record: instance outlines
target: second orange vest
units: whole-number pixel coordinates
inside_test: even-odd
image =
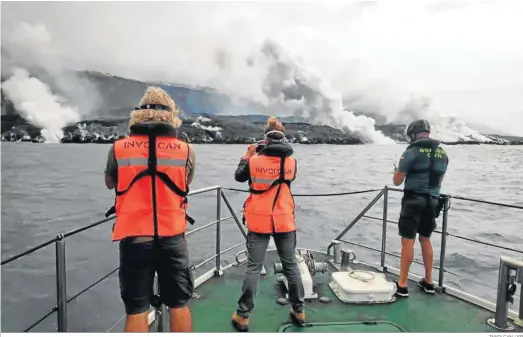
[[[294,201],[289,184],[296,178],[296,160],[291,157],[284,158],[261,155],[255,155],[249,159],[250,181],[250,194],[245,203],[244,210],[244,214],[247,227],[251,232],[263,234],[292,232],[296,230],[294,213],[295,209]]]
[[[154,187],[151,175],[147,172],[150,163],[149,140],[148,135],[133,135],[114,143],[114,149],[118,168],[116,189],[117,193],[115,207],[117,219],[113,232],[113,240],[120,240],[127,237],[140,236],[174,236],[185,232],[187,226],[186,213],[187,174],[186,167],[189,156],[189,149],[188,144],[174,137],[168,136],[160,136],[156,138],[155,150],[156,164]]]

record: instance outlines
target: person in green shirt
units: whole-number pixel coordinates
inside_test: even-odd
[[[432,280],[433,250],[430,238],[436,227],[437,210],[440,202],[440,191],[442,181],[447,169],[449,161],[447,154],[440,146],[440,141],[430,138],[430,124],[425,120],[418,120],[407,126],[406,133],[410,144],[401,157],[397,168],[394,172],[393,181],[397,187],[404,182],[404,195],[402,199],[402,206],[398,226],[402,244],[401,253],[400,274],[397,283],[397,296],[405,297],[409,296],[407,285],[409,269],[414,257],[414,245],[416,236],[418,233],[421,246],[425,272],[425,277],[417,283],[426,293],[434,294],[435,290]]]

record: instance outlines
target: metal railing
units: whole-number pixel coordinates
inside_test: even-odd
[[[370,202],[342,231],[333,241],[343,242],[346,243],[380,253],[380,266],[383,271],[387,271],[386,256],[392,256],[401,259],[400,255],[388,252],[386,248],[387,236],[387,224],[397,224],[399,222],[388,220],[388,212],[389,192],[404,192],[404,189],[385,187],[381,189],[373,189],[357,191],[317,194],[293,194],[294,197],[313,197],[344,196],[376,192],[379,192]],[[502,246],[488,242],[469,238],[448,232],[448,215],[451,199],[461,200],[508,208],[523,210],[523,206],[489,201],[464,197],[455,195],[441,194],[439,198],[443,201],[442,216],[442,226],[441,230],[434,230],[434,232],[440,234],[441,238],[439,262],[437,266],[433,266],[433,269],[438,270],[438,285],[437,290],[441,292],[446,292],[453,295],[496,312],[496,317],[504,317],[504,315],[498,313],[498,307],[506,308],[506,306],[493,303],[456,289],[445,286],[444,279],[445,273],[461,278],[466,277],[445,269],[447,241],[448,236],[475,243],[497,248],[516,253],[523,254],[521,249]],[[381,245],[380,249],[342,239],[350,229],[354,227],[362,218],[377,220],[382,222]],[[367,213],[383,196],[383,213],[382,218],[370,216],[366,215]],[[523,285],[520,288],[520,303],[519,314],[512,314],[519,325],[523,325]],[[523,270],[520,270],[517,276],[520,283],[523,283]],[[503,303],[513,301],[512,297],[497,300],[498,303],[503,302]],[[246,190],[231,188],[223,188],[228,190],[242,192],[249,192]],[[503,275],[498,275],[498,293],[507,293],[505,292],[499,292],[499,285],[503,280],[501,279]],[[327,248],[327,255],[329,255],[333,244],[332,242]],[[414,259],[412,262],[423,266],[423,262]],[[471,281],[485,286],[489,286],[479,282],[472,280]],[[504,322],[499,323],[502,327]],[[391,272],[393,268],[389,267]],[[514,280],[513,275],[511,280]]]
[[[342,231],[334,240],[350,244],[380,253],[380,264],[383,270],[387,270],[386,259],[387,255],[401,258],[398,254],[391,253],[386,251],[387,224],[396,222],[388,219],[388,206],[389,192],[404,192],[400,189],[385,186],[385,188],[346,192],[319,194],[293,194],[294,197],[316,197],[343,196],[379,192],[372,200]],[[57,304],[47,314],[24,330],[24,333],[32,329],[55,312],[58,316],[57,322],[59,332],[67,331],[67,304],[112,275],[120,269],[116,268],[86,288],[67,299],[66,282],[65,239],[69,237],[108,222],[115,219],[115,215],[108,218],[80,228],[58,235],[54,238],[14,256],[8,258],[1,262],[2,266],[37,251],[54,243],[56,247],[56,272]],[[195,270],[214,259],[215,263],[214,275],[219,277],[222,273],[221,266],[221,255],[245,243],[241,242],[225,249],[221,250],[221,222],[232,218],[245,239],[247,235],[242,225],[224,192],[226,190],[241,192],[249,192],[241,189],[214,186],[193,191],[188,195],[195,195],[213,191],[217,191],[217,197],[216,220],[186,232],[186,237],[216,224],[216,233],[215,254],[205,259],[196,266],[192,265],[190,270]],[[463,277],[445,269],[446,240],[448,236],[472,242],[523,254],[522,250],[498,245],[453,234],[448,232],[448,212],[450,208],[450,200],[455,199],[523,210],[523,206],[512,205],[443,194],[440,196],[444,202],[444,206],[442,210],[442,229],[433,231],[441,235],[441,247],[438,267],[432,267],[439,271],[438,284],[438,290],[445,293],[444,276],[446,272],[459,277]],[[363,218],[382,221],[381,245],[380,249],[341,239]],[[369,210],[380,201],[383,196],[383,218],[366,215]],[[165,307],[155,307],[155,317],[160,319],[157,323],[157,331],[163,331],[163,319]],[[231,215],[222,219],[222,201],[224,202]],[[327,249],[327,254],[331,254],[332,242]],[[114,324],[111,330],[125,318],[124,317]],[[413,262],[422,265],[421,261],[414,260]],[[520,310],[519,316],[523,315],[523,310]]]
[[[398,254],[391,253],[386,251],[387,229],[387,223],[398,224],[397,222],[388,220],[388,197],[389,191],[398,192],[405,192],[401,189],[385,186],[375,197],[342,231],[333,241],[342,242],[346,243],[380,253],[380,266],[383,271],[387,271],[386,258],[387,255],[401,258]],[[497,248],[516,253],[523,254],[523,250],[499,245],[450,233],[448,231],[448,215],[450,207],[450,200],[455,199],[509,208],[523,210],[523,206],[488,201],[457,196],[446,194],[441,194],[440,199],[443,203],[442,214],[442,224],[441,231],[435,230],[441,237],[439,263],[439,267],[433,266],[433,269],[438,270],[438,285],[437,290],[441,292],[446,292],[446,287],[444,281],[445,273],[451,274],[458,277],[463,278],[463,276],[449,271],[445,269],[447,238],[448,236],[475,243]],[[381,245],[380,249],[342,239],[350,229],[354,227],[361,218],[365,218],[382,221]],[[506,289],[501,289],[509,284],[508,274],[499,272],[498,279],[498,294],[495,307],[496,317],[498,326],[507,326],[506,317],[507,319],[508,307],[504,304],[513,301],[512,294],[513,296],[516,288],[511,288],[512,293],[508,297]],[[383,217],[381,218],[365,215],[383,196]],[[523,285],[520,288],[520,306],[517,321],[523,324]],[[517,277],[520,283],[523,283],[523,268],[517,271]],[[332,241],[327,248],[328,256],[334,244]],[[424,265],[422,261],[418,261],[414,259],[413,262],[420,265]],[[512,276],[511,284],[515,284],[516,276]],[[494,319],[489,324],[495,327]],[[501,262],[502,266],[505,258],[502,255]],[[491,308],[492,303],[488,303]],[[471,294],[463,293],[467,295]]]
[[[387,231],[387,224],[398,224],[398,222],[389,220],[388,215],[389,192],[405,192],[402,189],[385,186],[384,188],[355,191],[315,194],[293,194],[294,197],[316,197],[345,196],[378,192],[376,196],[369,203],[341,232],[334,240],[339,241],[380,253],[380,266],[385,270],[387,269],[386,262],[386,256],[392,256],[400,259],[400,255],[388,252],[386,251]],[[442,229],[433,231],[441,236],[439,266],[434,266],[433,269],[438,270],[438,290],[445,292],[444,279],[444,274],[447,273],[462,278],[463,276],[450,271],[445,268],[447,241],[448,236],[475,243],[523,254],[523,250],[519,249],[502,246],[487,242],[462,236],[448,232],[448,212],[450,208],[450,200],[452,199],[468,201],[496,206],[523,210],[523,206],[508,204],[464,197],[455,195],[445,194],[441,194],[440,197],[444,203],[441,216],[442,218]],[[350,229],[354,227],[362,218],[377,220],[382,222],[381,245],[380,249],[342,239]],[[383,196],[383,213],[382,218],[370,216],[366,215],[371,208],[378,203]],[[234,188],[223,188],[227,190],[247,193],[247,190]],[[327,248],[327,253],[329,256],[333,244],[331,243]],[[413,260],[413,263],[423,265],[422,261]],[[523,315],[523,310],[520,310],[520,315]]]
[[[119,267],[116,268],[76,294],[68,298],[66,286],[67,275],[66,264],[66,247],[65,243],[67,238],[109,222],[115,219],[115,215],[105,219],[77,229],[64,233],[58,234],[57,236],[23,252],[7,258],[1,262],[1,266],[6,265],[30,254],[38,251],[54,243],[55,247],[56,288],[57,292],[56,304],[49,312],[25,329],[24,332],[28,332],[56,312],[57,314],[57,326],[58,332],[67,332],[67,304],[74,300],[118,271]],[[221,256],[227,252],[244,244],[244,241],[222,250],[221,247],[221,222],[228,220],[233,219],[244,238],[248,237],[242,224],[236,215],[228,199],[220,185],[191,191],[189,196],[215,191],[217,192],[216,197],[216,220],[197,228],[185,232],[187,236],[212,226],[216,224],[216,241],[215,254],[196,265],[191,265],[191,270],[195,270],[214,259],[215,263],[214,275],[219,277],[222,273],[221,268]],[[165,308],[163,305],[160,307],[156,307],[156,318],[161,318],[157,325],[157,329],[160,333],[164,328],[163,319]],[[222,217],[222,201],[224,202],[231,215],[227,217]],[[125,317],[124,315],[120,320],[113,325],[108,331],[114,329]]]
[[[382,268],[386,268],[386,255],[400,257],[399,255],[387,252],[386,248],[387,232],[387,223],[398,224],[394,221],[388,220],[388,213],[389,191],[398,192],[404,192],[401,189],[385,186],[376,196],[342,231],[335,239],[339,241],[347,243],[381,253],[380,264]],[[442,224],[441,231],[435,230],[434,232],[440,234],[441,238],[439,263],[439,267],[433,267],[439,271],[438,284],[439,289],[444,291],[444,272],[450,272],[445,269],[445,259],[447,242],[446,240],[448,236],[463,240],[488,246],[498,248],[517,253],[523,254],[523,250],[502,246],[479,240],[469,238],[448,232],[448,214],[450,207],[450,200],[455,199],[468,201],[492,205],[523,210],[523,206],[500,203],[445,194],[441,194],[440,197],[444,203],[442,211]],[[361,218],[365,218],[382,221],[381,248],[379,249],[364,245],[342,240],[346,234]],[[368,216],[366,214],[383,196],[383,218]],[[326,250],[329,255],[333,244],[331,243]],[[415,260],[412,262],[423,265],[423,262]]]

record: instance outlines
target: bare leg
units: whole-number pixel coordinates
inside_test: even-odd
[[[125,326],[125,332],[147,332],[149,331],[148,324],[148,311],[145,312],[141,314],[130,315],[127,315],[127,318]]]
[[[402,245],[401,252],[400,273],[398,283],[399,287],[407,287],[409,270],[413,260],[414,254],[414,239],[401,238]]]
[[[430,284],[432,284],[432,278],[433,256],[433,249],[430,238],[429,237],[425,237],[420,235],[419,239],[421,246],[425,272],[425,281]]]
[[[192,332],[192,316],[189,308],[190,307],[186,306],[181,308],[170,308],[170,332]]]

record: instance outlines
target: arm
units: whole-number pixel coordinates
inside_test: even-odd
[[[393,182],[395,186],[397,186],[401,185],[406,177],[406,174],[396,170],[394,173],[393,178]]]
[[[238,182],[245,182],[249,180],[250,178],[249,162],[249,158],[253,156],[255,154],[256,144],[249,146],[245,154],[241,159],[236,170],[235,175],[235,180]]]
[[[194,148],[189,144],[188,143],[189,149],[189,159],[187,165],[187,185],[190,185],[194,177],[196,164],[196,157]]]
[[[239,163],[237,168],[235,172],[235,180],[240,183],[248,181],[250,178],[249,163],[248,159],[242,158]]]
[[[294,176],[292,180],[294,182],[296,178],[297,174],[297,162],[295,159],[295,171]]]
[[[393,180],[394,185],[397,186],[401,185],[404,181],[408,172],[412,166],[414,161],[415,156],[410,152],[408,150],[403,153],[403,154],[400,159],[399,163],[399,167],[394,171]]]
[[[105,172],[105,184],[108,189],[113,189],[116,187],[117,179],[117,163],[114,151],[114,144],[110,149],[108,153],[107,162]]]

